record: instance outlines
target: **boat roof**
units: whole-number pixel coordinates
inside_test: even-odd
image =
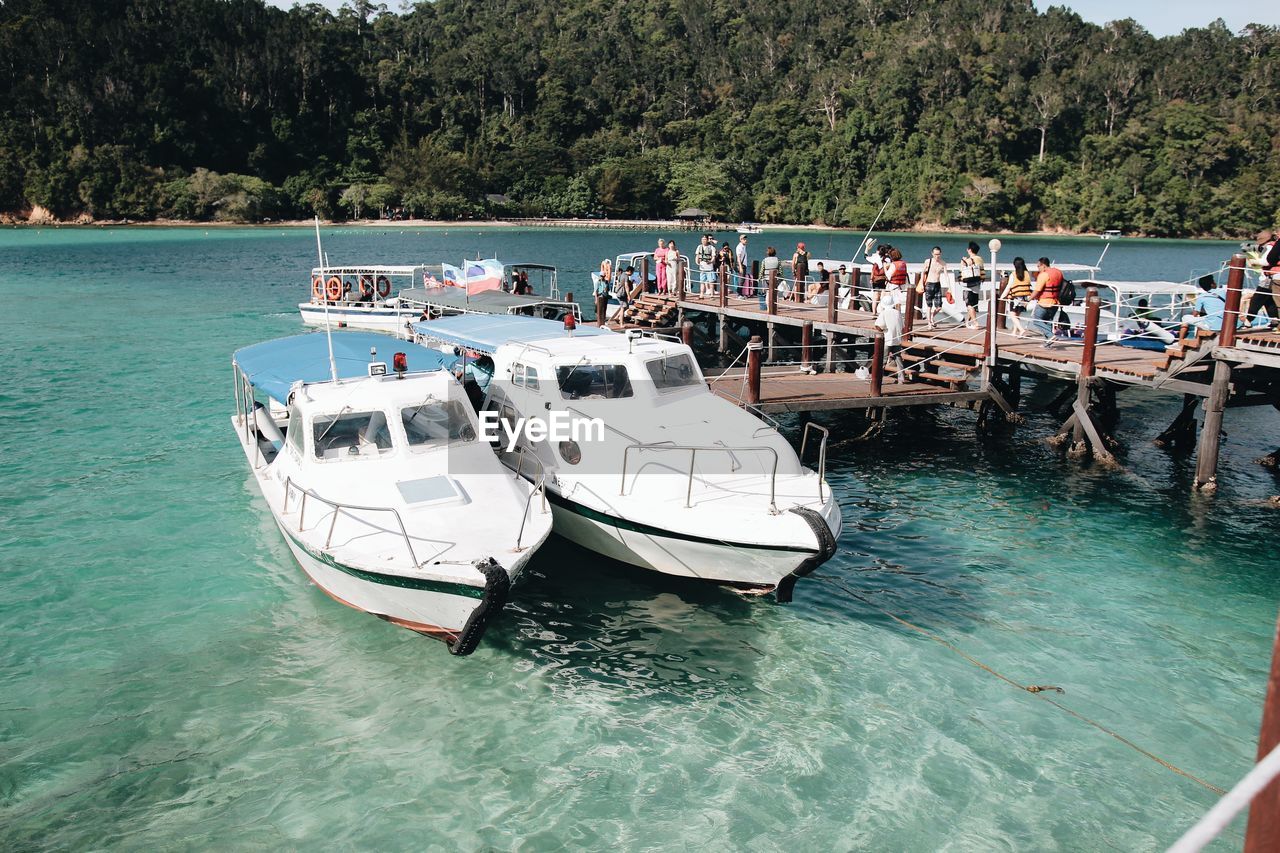
[[[397,275],[413,275],[423,267],[408,265],[348,265],[344,266],[327,266],[323,268],[323,274],[328,275],[376,274]],[[321,275],[321,268],[312,267],[312,276]]]
[[[534,262],[503,262],[503,268],[510,268],[539,269],[553,271],[558,269],[553,265]]]
[[[248,379],[251,384],[282,404],[287,404],[289,392],[296,382],[325,382],[331,379],[326,334],[322,331],[267,341],[241,348],[233,353],[233,361]],[[425,372],[451,368],[457,362],[457,358],[426,347],[376,333],[355,331],[333,331],[332,336],[334,361],[340,380],[366,376],[370,362],[376,360],[391,363],[391,353],[405,352],[409,372]],[[371,357],[370,349],[378,349],[377,359]]]
[[[1084,279],[1074,282],[1079,287],[1097,286],[1109,288],[1115,291],[1124,293],[1181,295],[1194,292],[1198,289],[1195,283],[1163,281],[1124,281],[1114,280]]]
[[[518,295],[499,290],[489,290],[478,292],[468,297],[462,288],[450,287],[438,288],[412,288],[401,291],[400,298],[415,303],[437,305],[460,310],[493,314],[505,314],[511,309],[547,304],[570,306],[574,304],[565,300],[551,299],[545,296],[527,295]]]
[[[528,343],[551,340],[562,340],[566,338],[563,324],[557,321],[518,315],[504,315],[465,314],[411,324],[414,331],[422,336],[478,352],[494,353],[500,345],[511,343]],[[617,333],[597,326],[579,325],[573,337],[589,338],[602,336],[623,337]]]

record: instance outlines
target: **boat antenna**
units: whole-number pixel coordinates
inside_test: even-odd
[[[1095,269],[1100,270],[1102,265],[1103,259],[1110,247],[1110,242],[1107,242],[1098,260],[1094,265]]]
[[[852,260],[856,261],[858,255],[863,254],[866,242],[877,225],[879,220],[891,198],[891,193],[885,200],[876,216],[855,251],[855,254]]]
[[[325,327],[330,371],[332,382],[337,383],[338,375],[334,356],[331,333],[332,327],[329,317],[329,300],[326,293],[324,296]],[[323,282],[326,278],[326,257],[321,244],[320,223],[317,214],[315,220],[315,230],[320,268],[320,277]]]

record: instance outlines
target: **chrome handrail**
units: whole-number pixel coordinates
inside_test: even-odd
[[[325,498],[311,489],[305,489],[293,483],[291,477],[286,477],[286,489],[284,505],[282,513],[287,513],[291,490],[296,488],[302,495],[302,501],[299,510],[299,532],[305,528],[306,497],[311,497],[334,508],[334,513],[325,543],[325,550],[330,547],[338,513],[340,511],[388,512],[394,515],[407,548],[414,568],[421,568],[399,511],[392,507],[373,507],[344,503]],[[353,519],[369,525],[369,522],[352,515]]]
[[[732,455],[736,452],[767,452],[772,455],[773,463],[770,478],[770,510],[777,515],[776,498],[776,478],[779,459],[777,451],[773,447],[749,446],[734,447],[722,446],[635,443],[624,448],[619,496],[626,496],[625,481],[630,451],[634,449],[659,451],[674,450],[688,451],[691,453],[686,494],[686,508],[691,507],[691,492],[697,452],[726,452]]]
[[[799,459],[803,467],[809,432],[811,428],[822,432],[822,440],[819,448],[818,493],[819,503],[824,502],[822,486],[825,479],[825,471],[826,453],[829,436],[829,430],[825,427],[810,421],[805,423],[803,431]]]
[[[535,455],[530,455],[538,464],[540,472],[538,479],[533,481],[533,486],[527,498],[523,516],[515,547],[516,552],[522,550],[521,543],[533,496],[537,494],[541,494],[541,503],[544,513],[546,509],[546,471],[545,466],[541,459]],[[518,453],[517,466],[515,470],[515,476],[518,480],[522,475],[523,462],[525,454],[525,446],[520,446]],[[500,451],[500,458],[503,453],[507,453],[510,451]]]

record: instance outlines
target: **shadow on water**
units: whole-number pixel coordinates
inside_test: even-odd
[[[605,559],[554,535],[537,554],[498,622],[487,633],[483,645],[493,650],[532,661],[552,691],[592,688],[628,700],[643,698],[683,701],[751,690],[756,663],[765,655],[758,644],[763,618],[758,608],[769,608],[773,602],[750,600],[730,590],[704,582],[661,575]]]

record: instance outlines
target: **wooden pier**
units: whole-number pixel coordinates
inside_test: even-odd
[[[1280,334],[1237,329],[1244,281],[1244,257],[1230,259],[1222,333],[1194,331],[1161,352],[1098,340],[1101,299],[1093,288],[1086,294],[1084,336],[1046,347],[1040,337],[1020,338],[1006,330],[1001,303],[991,298],[985,327],[920,329],[914,287],[908,287],[901,362],[888,371],[883,336],[868,311],[839,307],[832,298],[822,307],[778,298],[776,271],[763,282],[763,296],[734,294],[722,269],[712,295],[694,294],[678,279],[670,296],[645,295],[622,319],[624,327],[673,327],[682,331],[686,343],[693,343],[693,319],[711,319],[720,353],[742,352],[732,367],[720,374],[708,370],[713,392],[762,412],[814,412],[858,408],[881,420],[887,410],[905,406],[949,404],[978,408],[980,425],[993,417],[1017,424],[1021,379],[1030,372],[1068,383],[1057,403],[1071,413],[1050,441],[1065,446],[1069,455],[1114,463],[1115,440],[1109,435],[1118,417],[1115,393],[1134,386],[1183,396],[1182,412],[1156,440],[1161,445],[1197,445],[1196,489],[1216,489],[1217,458],[1225,409],[1266,404],[1280,409]],[[733,325],[763,331],[743,347],[732,345]],[[857,360],[871,374],[862,380],[843,370]],[[1260,461],[1280,468],[1279,450]],[[1197,444],[1195,434],[1197,408],[1204,417]],[[852,268],[853,292],[858,293],[859,269]]]

